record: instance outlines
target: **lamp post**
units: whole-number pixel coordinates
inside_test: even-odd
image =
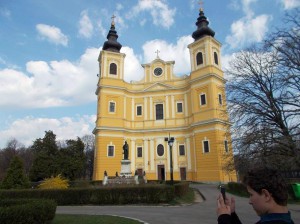
[[[174,143],[174,139],[175,139],[174,137],[170,137],[170,133],[168,138],[167,136],[165,139],[166,142],[167,140],[170,150],[170,175],[171,185],[173,185],[173,164],[172,151],[172,147]]]

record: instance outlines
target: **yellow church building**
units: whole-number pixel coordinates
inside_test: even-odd
[[[94,131],[96,147],[94,165],[94,180],[102,180],[105,170],[109,176],[114,176],[116,172],[120,173],[124,142],[128,142],[130,166],[133,175],[136,171],[140,174],[145,172],[148,180],[170,180],[170,169],[172,161],[174,180],[183,180],[207,182],[227,182],[236,180],[236,175],[234,171],[228,171],[224,167],[228,159],[233,159],[232,152],[228,131],[229,123],[226,110],[225,93],[225,81],[221,65],[221,44],[214,38],[215,32],[208,27],[209,23],[201,8],[196,24],[197,28],[192,35],[195,41],[188,45],[190,53],[191,69],[191,74],[180,77],[175,75],[173,69],[175,61],[164,61],[157,56],[155,60],[142,65],[144,72],[144,76],[142,80],[129,83],[124,81],[124,59],[126,55],[120,52],[122,45],[117,41],[118,37],[113,20],[109,32],[98,59],[99,63],[99,78],[96,91],[97,99],[97,119]],[[174,140],[172,146],[167,144],[170,139]]]

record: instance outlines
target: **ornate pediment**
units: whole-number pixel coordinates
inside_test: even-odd
[[[144,89],[144,91],[155,91],[168,90],[172,89],[175,87],[166,84],[160,83],[156,82],[158,83],[155,83],[151,85]]]

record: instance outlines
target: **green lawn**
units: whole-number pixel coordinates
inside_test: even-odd
[[[103,215],[65,215],[57,214],[51,224],[99,224],[116,224],[114,223],[123,224],[139,224],[142,223],[138,221],[125,218],[113,216]]]

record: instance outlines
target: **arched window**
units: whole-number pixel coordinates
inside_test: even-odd
[[[160,143],[157,147],[157,152],[158,156],[163,156],[164,154],[164,146],[161,144]]]
[[[116,75],[117,73],[117,65],[115,63],[111,63],[110,66],[110,74]]]
[[[217,52],[214,52],[214,60],[215,64],[219,65],[218,64],[218,56]]]
[[[197,65],[203,64],[203,56],[202,52],[198,52],[200,53],[197,53],[196,58]]]

